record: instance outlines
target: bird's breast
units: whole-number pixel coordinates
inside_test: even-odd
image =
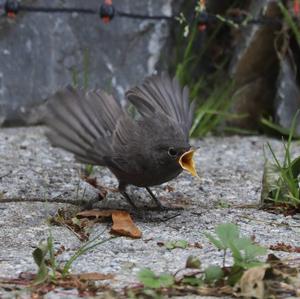
[[[119,169],[111,168],[110,169],[120,182],[130,185],[134,185],[138,187],[148,187],[162,184],[171,180],[178,176],[182,171],[180,167],[164,167],[149,169],[141,167],[140,170],[141,171],[133,172]]]

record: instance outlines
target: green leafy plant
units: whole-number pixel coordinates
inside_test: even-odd
[[[151,270],[146,268],[146,269],[141,270],[138,274],[138,278],[141,283],[143,283],[144,287],[146,288],[155,289],[165,287],[169,287],[173,285],[174,283],[174,277],[170,274],[165,274],[157,275]]]
[[[38,267],[38,270],[35,279],[34,284],[38,284],[42,283],[49,278],[49,270],[47,265],[46,262],[50,261],[53,277],[52,275],[52,279],[55,279],[56,273],[56,266],[54,261],[54,264],[52,259],[53,245],[53,241],[52,236],[51,236],[47,238],[47,242],[43,244],[41,244],[33,251],[32,255],[35,262]],[[46,257],[49,252],[49,259]]]
[[[223,251],[223,267],[225,267],[226,261],[226,255],[228,251],[230,251],[234,262],[228,277],[230,284],[235,284],[242,275],[245,270],[262,264],[258,259],[259,256],[266,254],[266,249],[258,245],[253,244],[250,238],[245,237],[240,235],[238,227],[233,224],[230,223],[226,224],[222,224],[217,226],[215,230],[215,236],[209,233],[205,233],[206,236],[212,244],[216,246],[218,249]],[[210,273],[221,273],[222,268],[213,268]]]
[[[300,156],[292,160],[291,153],[292,138],[294,135],[299,113],[298,110],[293,119],[287,143],[283,139],[284,155],[283,162],[280,162],[271,145],[267,143],[268,148],[270,151],[274,162],[270,162],[266,157],[265,160],[264,173],[263,177],[261,199],[262,203],[265,204],[273,203],[279,205],[284,205],[289,207],[298,208],[300,207],[300,181],[299,177],[300,173]]]
[[[201,263],[199,259],[195,257],[191,256],[189,256],[186,263],[186,269],[197,269],[200,271],[194,272],[190,275],[185,275],[180,282],[186,285],[196,286],[213,285],[214,285],[221,281],[225,276],[225,274],[224,270],[220,266],[214,265],[210,265],[206,268],[203,270],[201,270]]]
[[[87,177],[91,176],[93,172],[94,168],[95,167],[91,164],[87,164],[85,167],[84,172]]]
[[[221,267],[214,265],[210,265],[212,266],[207,267],[204,272],[204,281],[209,284],[210,284],[214,283],[218,281],[224,277],[224,273]]]
[[[213,27],[208,30],[205,40],[199,31],[197,24],[197,18],[202,12],[204,8],[198,1],[198,5],[194,8],[194,20],[190,25],[182,12],[178,18],[183,30],[178,36],[179,40],[177,44],[184,45],[184,48],[178,47],[177,54],[176,70],[176,75],[182,85],[188,85],[190,90],[190,98],[196,102],[195,119],[190,134],[195,137],[202,137],[206,135],[210,132],[215,132],[225,120],[244,117],[246,116],[230,113],[230,108],[234,100],[232,95],[234,88],[234,83],[229,79],[224,80],[225,74],[224,70],[229,59],[226,55],[222,55],[222,58],[214,62],[214,71],[203,74],[200,70],[207,64],[207,55],[216,42],[216,38],[227,24],[226,19],[222,19]],[[192,9],[187,4],[186,9]]]
[[[185,240],[178,240],[176,241],[171,241],[167,242],[164,244],[167,249],[171,250],[177,248],[186,249],[188,247],[189,243]]]
[[[294,35],[299,46],[300,46],[300,32],[298,24],[291,15],[289,11],[285,5],[284,5],[281,0],[277,1],[278,6],[280,9],[285,21],[291,30]]]
[[[228,82],[217,86],[216,85],[214,89],[206,99],[199,99],[199,95],[198,97],[200,104],[196,110],[194,122],[191,129],[190,134],[193,136],[198,137],[207,135],[210,132],[215,131],[220,124],[226,119],[241,118],[245,116],[241,115],[235,114],[228,112],[232,104],[234,99],[232,95],[233,87],[234,84],[232,82]]]
[[[200,259],[192,255],[190,255],[187,260],[186,263],[186,268],[196,269],[200,269],[201,267],[201,263]]]
[[[87,242],[79,248],[71,258],[65,263],[59,263],[56,258],[53,239],[51,231],[49,235],[46,242],[42,242],[32,253],[34,260],[38,268],[34,283],[36,285],[46,282],[55,282],[58,276],[62,278],[66,278],[70,274],[70,270],[72,265],[78,258],[94,248],[111,240],[116,237],[113,237],[98,241],[99,236],[98,236]]]
[[[266,133],[278,136],[283,136],[288,138],[291,133],[291,129],[288,129],[281,126],[277,124],[269,118],[262,118],[261,121],[263,128]],[[296,132],[292,132],[292,138],[297,139],[299,139],[300,137]]]
[[[177,287],[181,292],[185,287],[192,288],[199,288],[203,287],[205,289],[219,287],[226,285],[233,286],[239,281],[243,274],[251,268],[259,267],[265,267],[265,264],[260,261],[258,257],[266,254],[266,249],[253,243],[250,238],[241,235],[238,227],[230,223],[225,224],[221,224],[216,227],[214,235],[207,233],[205,234],[212,244],[218,249],[224,252],[222,266],[216,265],[210,265],[202,271],[201,266],[201,262],[196,256],[189,256],[186,262],[185,268],[177,271],[174,275],[168,274],[157,275],[151,269],[143,269],[138,274],[138,278],[143,286],[139,289],[135,290],[131,298],[145,298],[136,296],[138,294],[152,298],[160,298],[164,294],[173,294]],[[230,252],[234,262],[232,266],[225,265],[227,252]],[[184,275],[179,275],[180,271],[184,271]]]
[[[217,28],[215,34],[212,34],[210,38],[206,43],[200,53],[194,54],[194,45],[199,37],[198,34],[197,26],[193,26],[193,30],[188,37],[187,45],[183,54],[183,58],[181,62],[177,64],[176,75],[182,85],[188,85],[190,89],[190,98],[196,100],[196,106],[195,119],[192,127],[190,133],[191,136],[202,137],[208,133],[216,129],[217,127],[224,119],[240,117],[240,116],[229,113],[229,109],[233,101],[233,97],[231,95],[233,88],[233,83],[229,81],[221,84],[218,83],[218,78],[222,77],[222,67],[214,76],[215,83],[213,89],[210,86],[209,80],[205,77],[201,76],[195,79],[195,69],[202,59],[205,50],[209,45],[220,28],[220,26]],[[206,96],[207,90],[209,90],[209,96]]]

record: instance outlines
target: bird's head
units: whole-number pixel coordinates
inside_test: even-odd
[[[173,160],[174,162],[176,161],[183,170],[187,171],[193,176],[198,176],[195,166],[195,162],[194,161],[193,156],[195,152],[195,149],[189,146],[189,147],[182,148],[170,147],[168,149],[168,154],[169,158]]]
[[[160,161],[158,161],[161,166],[165,167],[171,171],[172,169],[177,171],[184,170],[189,172],[193,176],[198,176],[196,169],[194,160],[193,156],[196,150],[189,145],[180,146],[172,145],[165,145],[155,149],[156,151],[155,157]]]
[[[144,141],[151,150],[151,157],[147,157],[151,160],[156,160],[156,164],[158,165],[162,172],[171,173],[178,173],[182,170],[188,171],[193,176],[198,176],[193,158],[196,149],[192,148],[189,143],[188,137],[179,125],[168,118],[164,117],[160,119],[157,116],[157,119],[151,119],[151,121],[147,121],[147,130],[148,134],[144,137]]]

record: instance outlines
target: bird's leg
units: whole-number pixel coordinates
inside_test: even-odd
[[[126,189],[126,185],[125,185],[121,183],[119,183],[118,191],[119,189],[119,191],[130,205],[135,209],[137,209],[137,207],[132,200],[128,194],[127,195]]]
[[[149,187],[145,187],[146,191],[147,190],[151,197],[154,201],[156,204],[158,210],[182,210],[183,208],[184,207],[174,206],[164,206],[153,193]]]
[[[145,187],[145,188],[148,192],[153,200],[156,204],[157,208],[162,210],[165,209],[165,208],[153,193],[149,187]]]
[[[127,191],[120,191],[120,192],[129,204],[135,209],[137,209],[137,207],[134,203],[130,197],[126,192]]]

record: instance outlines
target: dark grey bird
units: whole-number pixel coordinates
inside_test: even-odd
[[[120,104],[114,97],[101,90],[86,91],[69,87],[59,91],[48,100],[45,121],[50,130],[47,135],[53,146],[60,147],[74,154],[79,162],[108,167],[118,180],[119,184],[119,190],[129,203],[134,206],[134,202],[126,192],[126,186],[133,185],[146,188],[158,207],[163,207],[151,191],[149,187],[162,184],[176,177],[185,169],[193,175],[197,175],[193,158],[194,149],[189,145],[189,132],[192,122],[194,106],[189,100],[189,92],[187,87],[181,88],[177,79],[171,79],[166,73],[155,75],[146,78],[142,85],[133,88],[126,92],[126,99],[137,109],[138,117],[132,117]]]

